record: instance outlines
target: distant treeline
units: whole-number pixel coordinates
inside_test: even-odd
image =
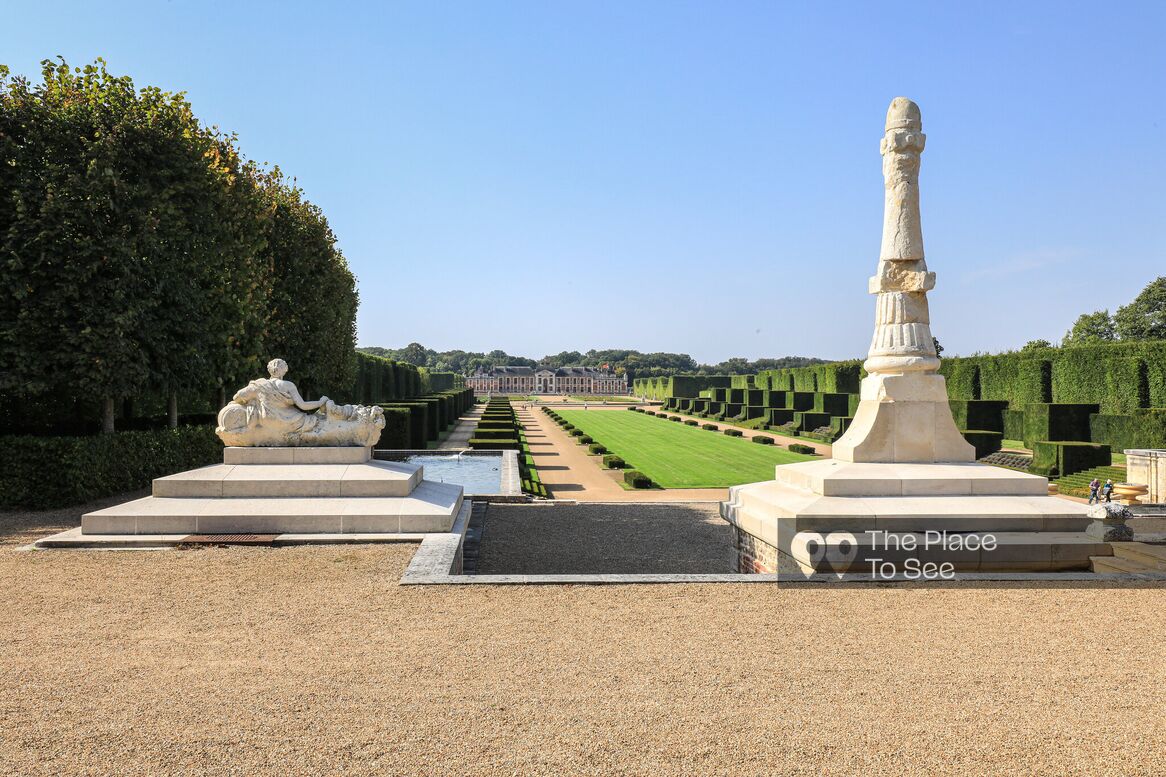
[[[568,366],[606,367],[619,374],[628,374],[630,379],[666,376],[677,374],[718,375],[753,374],[762,371],[827,363],[819,358],[793,356],[754,360],[735,357],[717,364],[700,364],[688,354],[668,353],[644,353],[629,349],[590,350],[586,352],[565,351],[538,359],[511,355],[502,350],[494,350],[486,353],[457,350],[438,352],[417,343],[411,343],[404,348],[362,347],[358,351],[441,372],[453,372],[465,375],[497,366],[521,366],[554,368]]]

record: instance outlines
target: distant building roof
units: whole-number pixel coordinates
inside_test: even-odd
[[[552,372],[557,377],[584,377],[608,379],[619,377],[611,372],[589,367],[563,367],[552,370],[548,368],[534,368],[522,366],[497,366],[488,370],[475,373],[474,377],[508,377],[533,375],[536,371],[541,373]]]

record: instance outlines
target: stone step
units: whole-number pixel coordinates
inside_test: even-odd
[[[407,496],[385,497],[241,497],[204,498],[151,496],[87,514],[82,517],[82,533],[99,535],[254,533],[263,534],[449,532],[463,500],[462,486],[423,481]]]
[[[949,534],[899,533],[847,535],[841,531],[824,536],[816,533],[802,533],[791,542],[788,554],[805,572],[841,572],[872,573],[872,561],[881,566],[885,564],[900,574],[923,564],[950,564],[955,571],[1060,571],[1089,569],[1091,559],[1106,556],[1110,546],[1078,532],[1001,532]]]
[[[915,532],[934,530],[974,532],[996,531],[1041,532],[1083,531],[1091,521],[1085,514],[1086,506],[1056,497],[1028,495],[857,497],[819,496],[775,480],[731,488],[729,501],[722,506],[722,517],[765,540],[761,525],[775,534],[778,521],[791,534],[800,531],[845,529],[857,532],[872,530]]]
[[[219,464],[188,471],[153,480],[152,494],[156,497],[177,498],[315,497],[406,497],[423,479],[423,468],[419,465],[397,462],[373,460],[364,463],[348,464]]]
[[[829,459],[775,467],[775,480],[793,487],[826,496],[969,496],[991,495],[1014,496],[1047,496],[1047,478],[977,463],[921,464],[855,463]]]
[[[1090,558],[1092,572],[1098,573],[1140,573],[1157,571],[1155,568],[1127,558],[1121,558],[1113,556],[1094,556]]]
[[[1166,546],[1160,545],[1152,545],[1140,542],[1112,542],[1113,555],[1118,558],[1138,563],[1159,571],[1166,571]]]

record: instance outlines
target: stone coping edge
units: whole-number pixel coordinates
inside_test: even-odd
[[[1128,584],[1132,582],[1146,583],[1153,587],[1166,583],[1166,573],[1087,573],[1083,572],[1061,573],[958,573],[950,580],[910,580],[902,576],[885,579],[874,579],[861,575],[819,575],[807,576],[796,574],[570,574],[502,575],[417,574],[411,566],[398,583],[405,585],[602,585],[761,583],[784,585],[826,585],[852,587],[875,585],[950,585],[1013,582],[1048,584],[1063,583]]]

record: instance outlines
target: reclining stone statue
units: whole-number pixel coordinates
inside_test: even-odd
[[[304,401],[293,382],[282,379],[288,370],[287,362],[277,358],[267,364],[270,377],[253,380],[235,394],[231,402],[219,411],[216,433],[227,446],[282,447],[314,446],[369,447],[376,443],[385,424],[383,409],[376,406],[338,405],[326,397],[313,401]]]

